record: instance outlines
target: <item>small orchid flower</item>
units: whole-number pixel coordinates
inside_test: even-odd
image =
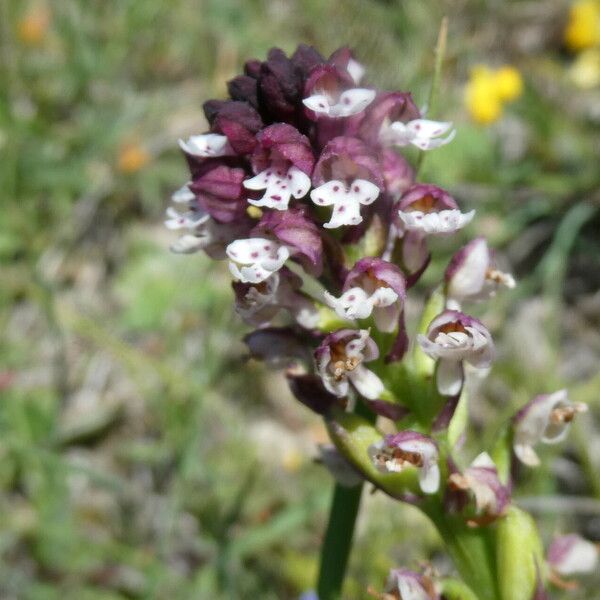
[[[438,463],[438,450],[435,441],[429,437],[414,431],[408,430],[386,436],[383,440],[371,445],[368,450],[371,460],[378,470],[384,473],[399,473],[408,468],[417,468],[421,490],[426,494],[433,494],[437,492],[440,486],[440,471]]]
[[[426,575],[417,573],[407,569],[402,568],[391,570],[387,579],[385,589],[386,594],[383,598],[391,600],[439,600],[441,595],[436,591],[434,582]]]
[[[548,549],[547,556],[548,563],[553,572],[561,576],[568,576],[593,572],[597,569],[599,554],[599,550],[597,545],[575,534],[570,534],[555,538]]]
[[[514,450],[517,457],[524,464],[534,467],[540,465],[540,460],[533,448],[539,442],[550,444],[560,443],[566,437],[571,422],[577,414],[587,411],[587,405],[582,403],[572,403],[568,398],[566,390],[560,390],[551,394],[546,394],[537,396],[518,412],[514,419]]]
[[[440,122],[424,119],[416,119],[405,123],[401,121],[395,121],[383,128],[380,134],[380,140],[383,145],[404,146],[411,144],[424,151],[438,148],[449,143],[454,139],[456,132],[451,122]],[[447,137],[440,137],[447,133]]]
[[[172,194],[171,200],[176,203],[189,203],[195,201],[195,194],[190,190],[189,185],[190,182],[184,185]]]
[[[258,327],[268,325],[280,310],[284,309],[289,311],[299,325],[306,328],[314,328],[318,322],[318,312],[313,302],[300,291],[302,279],[284,267],[278,272],[274,273],[264,281],[257,284],[234,282],[233,286],[236,297],[236,311],[246,323]]]
[[[332,307],[341,318],[353,320],[367,318],[373,314],[377,328],[390,334],[396,328],[405,298],[405,279],[400,269],[391,263],[375,258],[365,258],[358,261],[346,277],[341,297],[337,298],[328,292],[324,293],[327,304]]]
[[[338,118],[348,117],[362,112],[375,99],[376,91],[369,89],[352,87],[355,83],[350,73],[346,70],[342,70],[330,64],[316,67],[307,80],[305,96],[302,102],[311,112],[308,116]]]
[[[338,397],[348,396],[350,382],[361,395],[370,400],[378,398],[385,388],[377,375],[365,367],[362,363],[378,359],[379,353],[377,346],[370,336],[368,330],[361,330],[341,329],[325,337],[315,352],[315,359],[317,370],[327,390]]]
[[[364,66],[355,59],[351,50],[347,47],[343,47],[334,52],[330,57],[328,61],[329,63],[334,65],[341,69],[345,69],[351,77],[355,85],[358,85],[362,79],[366,71]]]
[[[461,213],[456,202],[447,192],[436,186],[428,184],[415,184],[405,193],[398,204],[398,223],[401,230],[418,232],[422,235],[443,234],[453,233],[462,228],[470,222],[475,214],[474,210],[467,213]]]
[[[190,210],[185,213],[181,213],[172,207],[167,207],[166,214],[168,218],[164,223],[167,228],[172,230],[187,229],[191,230],[195,229],[210,219],[210,215],[201,210]]]
[[[253,168],[257,175],[244,181],[244,188],[251,190],[265,190],[264,196],[259,199],[248,199],[249,203],[255,206],[283,210],[287,210],[291,198],[301,198],[307,194],[311,186],[310,174],[314,163],[314,159],[308,139],[293,127],[287,124],[278,123],[265,128],[257,136],[257,144],[252,157]]]
[[[259,283],[265,280],[282,267],[290,255],[289,248],[272,240],[263,238],[238,239],[228,245],[226,251],[230,261],[229,266],[231,274],[237,279],[244,283]]]
[[[235,154],[229,143],[228,138],[224,135],[212,133],[190,136],[186,141],[179,139],[179,145],[183,151],[191,155],[199,157],[215,157],[230,156]]]
[[[451,396],[458,395],[462,388],[464,377],[463,362],[467,362],[474,367],[482,369],[489,367],[494,355],[494,345],[490,334],[486,327],[478,320],[458,311],[446,310],[436,317],[430,324],[426,335],[418,335],[418,341],[424,352],[432,358],[439,360],[436,376],[437,388],[442,395]]]
[[[450,489],[455,491],[472,492],[475,502],[475,509],[478,516],[482,518],[469,521],[472,525],[486,524],[504,513],[510,501],[510,493],[507,487],[500,482],[496,466],[488,454],[484,452],[477,456],[468,468],[462,474],[457,472],[451,474],[448,479],[448,484]]]
[[[491,254],[485,239],[480,237],[471,241],[454,255],[445,273],[446,292],[449,304],[454,308],[458,308],[463,300],[472,301],[485,300],[495,295],[497,289],[501,286],[509,288],[514,288],[516,284],[514,279],[510,274],[497,270],[493,265]]]
[[[378,197],[384,186],[383,176],[379,166],[368,149],[360,139],[348,137],[337,137],[330,141],[324,149],[315,167],[313,175],[313,183],[315,187],[310,194],[312,201],[319,206],[334,206],[330,221],[324,224],[324,228],[335,228],[345,225],[357,225],[362,222],[361,207],[372,204]]]

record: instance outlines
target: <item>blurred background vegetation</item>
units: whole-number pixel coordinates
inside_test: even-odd
[[[436,282],[453,250],[472,235],[486,234],[520,281],[517,289],[476,310],[493,329],[501,354],[490,377],[471,390],[473,428],[466,448],[480,446],[498,423],[536,393],[568,387],[574,400],[590,402],[591,412],[575,426],[566,446],[545,449],[544,468],[521,474],[518,501],[537,515],[547,539],[557,532],[578,531],[593,540],[600,540],[600,373],[600,27],[590,33],[589,18],[577,17],[567,0],[343,0],[0,0],[0,581],[0,599],[291,599],[312,586],[331,487],[329,476],[313,462],[316,445],[326,439],[321,423],[289,397],[281,378],[246,360],[240,338],[244,329],[233,313],[227,270],[202,256],[171,256],[161,220],[170,194],[186,180],[186,169],[175,140],[205,130],[201,101],[221,95],[246,58],[261,57],[274,45],[291,51],[299,41],[313,44],[325,54],[346,43],[356,48],[374,83],[390,89],[412,90],[419,105],[426,101],[433,64],[433,47],[442,15],[450,17],[449,47],[436,117],[454,120],[459,131],[454,143],[427,156],[423,178],[448,187],[466,208],[477,208],[478,216],[462,237],[441,243],[421,294]],[[433,530],[416,512],[376,495],[366,498],[346,597],[365,598],[368,584],[380,588],[388,568],[428,559],[442,571],[448,568]],[[512,103],[499,103],[488,73],[508,64],[524,82]],[[597,576],[568,597],[599,598]]]

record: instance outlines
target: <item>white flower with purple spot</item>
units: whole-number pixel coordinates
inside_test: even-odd
[[[372,204],[379,197],[380,190],[376,185],[369,181],[361,179],[357,179],[348,185],[338,180],[332,180],[312,190],[310,195],[313,202],[319,206],[333,206],[331,217],[329,221],[322,226],[326,228],[335,228],[346,225],[359,225],[363,219],[360,213],[360,207]]]
[[[571,422],[577,414],[587,411],[587,405],[582,403],[573,403],[568,399],[567,390],[560,390],[551,394],[537,396],[518,412],[514,419],[514,434],[513,445],[516,456],[524,464],[534,467],[540,465],[540,460],[534,449],[535,445],[540,442],[547,444],[557,444],[565,439]]]
[[[383,384],[377,375],[365,367],[363,363],[377,359],[379,355],[378,349],[374,341],[370,338],[368,330],[358,330],[342,329],[326,336],[315,352],[316,367],[326,389],[335,396],[344,397],[348,395],[351,383],[358,392],[367,399],[373,400],[378,398],[384,390]]]
[[[287,210],[290,201],[292,197],[298,199],[304,197],[308,192],[311,186],[311,180],[304,172],[294,166],[290,166],[287,170],[273,167],[269,168],[255,176],[242,182],[245,188],[251,190],[265,190],[265,195],[261,198],[256,200],[248,199],[248,202],[254,206],[261,207],[271,208],[279,210]]]
[[[486,327],[478,320],[457,311],[446,310],[435,318],[429,326],[427,334],[418,336],[418,342],[425,353],[432,358],[438,360],[436,375],[437,390],[443,395],[450,396],[458,395],[461,391],[464,379],[463,362],[467,362],[476,368],[485,369],[489,367],[494,356],[494,345],[490,334]]]
[[[166,214],[168,218],[164,223],[167,228],[172,230],[187,229],[193,230],[205,223],[210,219],[210,215],[204,211],[198,210],[191,210],[184,213],[181,213],[172,207],[166,209]]]
[[[211,133],[206,134],[191,136],[185,141],[180,138],[179,145],[184,152],[194,156],[207,158],[234,155],[235,153],[229,144],[228,139],[225,135]]]
[[[418,471],[419,485],[424,494],[433,494],[437,492],[440,486],[440,471],[438,463],[439,456],[437,446],[433,439],[414,431],[403,431],[396,434],[389,435],[369,447],[368,452],[374,466],[382,473],[400,473],[408,469],[416,468]]]
[[[375,99],[376,91],[364,88],[354,88],[338,93],[322,90],[304,99],[303,104],[308,108],[318,114],[332,118],[339,118],[352,116],[361,112]]]
[[[385,589],[386,595],[381,598],[388,598],[387,593],[390,599],[409,600],[439,600],[440,597],[435,588],[433,581],[428,577],[407,569],[392,569],[387,579]]]
[[[189,185],[190,182],[180,188],[172,194],[171,199],[174,202],[180,204],[193,202],[195,199],[195,194],[190,190]]]
[[[229,267],[233,277],[245,283],[259,283],[265,280],[282,267],[291,254],[287,247],[269,239],[261,238],[248,238],[234,241],[227,246],[226,253],[230,260]]]
[[[437,212],[432,212],[428,213],[417,210],[405,211],[398,211],[398,215],[402,222],[406,230],[417,231],[425,235],[453,233],[469,224],[475,215],[474,209],[467,213],[463,213],[458,209],[447,209]]]
[[[411,144],[424,151],[438,148],[449,143],[454,139],[456,132],[451,122],[440,122],[424,119],[416,119],[406,123],[399,121],[395,121],[383,126],[380,132],[380,140],[384,145],[405,146]],[[448,133],[447,137],[440,137],[444,135]]]
[[[555,538],[548,549],[547,558],[548,563],[552,570],[562,576],[569,576],[577,574],[591,573],[597,568],[599,555],[599,550],[597,545],[575,534],[570,534]]]

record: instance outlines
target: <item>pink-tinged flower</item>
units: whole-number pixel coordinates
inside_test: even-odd
[[[388,149],[384,149],[381,154],[382,169],[385,185],[385,189],[387,193],[393,201],[397,201],[414,183],[414,171],[406,159],[393,150]]]
[[[486,524],[503,514],[510,503],[510,490],[500,482],[496,466],[489,455],[485,452],[477,456],[471,464],[463,473],[455,472],[448,477],[448,485],[451,490],[458,492],[468,492],[472,494],[475,502],[475,511],[479,518],[469,521],[472,525]]]
[[[405,193],[398,204],[398,227],[404,231],[413,231],[425,235],[453,233],[462,228],[470,222],[475,214],[474,210],[467,213],[461,212],[454,198],[441,188],[430,184],[415,184]]]
[[[378,94],[376,98],[364,113],[364,117],[360,124],[359,133],[361,138],[371,145],[379,145],[381,136],[384,136],[391,123],[397,121],[404,122],[420,118],[419,110],[413,101],[410,93],[400,92],[384,92]]]
[[[228,138],[224,135],[210,133],[191,136],[186,141],[179,139],[179,145],[184,152],[193,156],[210,158],[235,155],[235,153],[229,143]]]
[[[569,576],[577,574],[582,574],[594,572],[597,568],[599,551],[597,545],[575,534],[570,534],[555,538],[548,549],[547,558],[548,564],[554,572],[562,576]]]
[[[229,266],[232,276],[244,283],[259,283],[264,281],[281,268],[289,257],[290,253],[288,248],[270,239],[255,237],[253,238],[235,240],[227,246],[226,252],[230,261]]]
[[[370,458],[377,469],[383,473],[399,473],[407,469],[415,468],[418,470],[419,484],[424,494],[433,494],[437,492],[440,486],[440,471],[438,462],[439,456],[437,446],[433,439],[418,432],[408,430],[394,434],[388,435],[380,441],[370,446],[368,450]]]
[[[287,210],[289,202],[292,197],[301,198],[307,194],[311,186],[310,174],[314,164],[314,158],[308,139],[289,124],[275,124],[264,129],[257,136],[257,146],[252,157],[253,168],[257,175],[244,181],[244,187],[250,190],[265,190],[264,196],[257,200],[249,199],[250,204],[260,207],[273,208],[279,210]]]
[[[230,100],[226,101],[210,100],[203,105],[206,117],[211,127],[211,132],[226,136],[231,147],[236,154],[248,154],[252,152],[256,144],[255,134],[264,126],[261,117],[253,107],[246,102]]]
[[[384,186],[383,177],[380,167],[371,150],[358,138],[342,137],[332,139],[323,150],[313,172],[313,183],[315,187],[310,194],[312,201],[318,206],[334,206],[330,221],[324,224],[324,228],[335,228],[344,225],[357,225],[362,222],[361,207],[372,204],[377,198]]]
[[[293,208],[286,211],[273,211],[265,213],[253,230],[253,235],[273,237],[288,248],[294,258],[305,259],[302,264],[308,269],[312,269],[315,275],[320,275],[322,267],[323,250],[321,236],[318,228],[313,221],[309,219],[304,208]]]
[[[363,397],[372,400],[378,398],[385,388],[377,375],[365,367],[363,363],[378,359],[379,353],[377,346],[370,336],[368,330],[359,330],[343,329],[327,335],[315,351],[316,367],[326,389],[338,397],[348,396],[350,382]]]
[[[309,109],[308,116],[314,120],[320,117],[339,118],[348,117],[362,112],[374,99],[377,93],[373,90],[353,87],[355,83],[348,71],[342,70],[331,64],[316,66],[307,79],[305,90],[305,97],[302,102]]]
[[[236,298],[236,311],[247,324],[259,327],[268,325],[281,309],[288,310],[298,324],[308,329],[316,327],[318,320],[318,312],[313,302],[304,294],[300,290],[303,280],[288,269],[284,267],[278,272],[274,273],[263,282],[256,284],[233,282],[233,287]]]
[[[404,276],[399,268],[391,263],[377,258],[365,258],[358,261],[346,277],[341,297],[337,298],[328,292],[324,293],[327,304],[332,307],[341,318],[353,320],[367,318],[373,314],[377,328],[388,333],[394,331],[397,325],[406,295]]]
[[[446,310],[436,317],[430,324],[426,335],[418,335],[418,341],[424,352],[432,358],[439,360],[436,375],[437,389],[442,395],[451,396],[458,395],[462,388],[464,377],[463,362],[467,362],[474,367],[483,369],[489,367],[494,356],[494,345],[490,334],[486,327],[478,320],[458,311]]]
[[[513,445],[516,456],[523,463],[529,466],[537,466],[541,463],[534,449],[536,443],[554,444],[559,443],[565,439],[571,422],[577,414],[587,411],[587,405],[582,403],[572,403],[568,398],[566,390],[560,390],[551,394],[546,394],[537,396],[521,409],[514,418],[514,434]]]
[[[247,205],[242,184],[246,174],[245,169],[232,167],[221,163],[219,159],[206,159],[202,164],[195,167],[191,182],[187,186],[195,196],[199,206],[212,216],[217,222],[230,223],[241,220],[245,217]]]
[[[389,596],[395,600],[439,600],[440,596],[436,589],[433,581],[426,575],[417,573],[407,569],[402,568],[391,570],[386,582],[385,591]],[[387,600],[388,596],[384,596]]]
[[[515,280],[511,275],[498,270],[494,267],[492,257],[485,238],[479,237],[471,241],[454,255],[445,273],[446,292],[448,300],[458,306],[464,301],[472,301],[485,300],[493,296],[501,285],[510,289],[515,287]]]
[[[333,53],[328,60],[328,63],[335,65],[338,69],[346,70],[352,79],[355,85],[358,85],[362,79],[365,73],[365,69],[363,65],[356,60],[351,50],[346,47],[342,47]]]
[[[387,127],[383,127],[380,136],[380,142],[385,145],[390,146],[398,146],[402,147],[411,144],[424,151],[438,148],[449,143],[454,139],[456,132],[451,122],[440,122],[423,119],[415,119],[406,123],[399,121],[392,122]],[[447,137],[440,137],[444,135],[448,133]]]

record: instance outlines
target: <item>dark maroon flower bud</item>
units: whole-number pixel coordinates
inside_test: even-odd
[[[258,108],[257,87],[257,80],[251,76],[245,75],[239,75],[227,83],[228,91],[232,99],[247,102],[256,109]]]
[[[244,218],[246,211],[245,191],[242,184],[246,174],[242,168],[232,168],[222,164],[217,160],[205,161],[205,171],[197,171],[193,181],[188,187],[196,196],[199,205],[217,221],[223,223],[230,223]]]
[[[396,152],[390,149],[386,149],[381,153],[380,160],[382,166],[384,182],[385,182],[385,190],[392,200],[397,201],[414,183],[414,171],[406,159]]]
[[[306,332],[300,335],[291,327],[269,327],[258,329],[244,336],[243,340],[248,347],[251,358],[263,361],[273,368],[287,367],[299,361],[309,363],[311,348],[307,342]]]
[[[259,59],[249,59],[244,65],[244,74],[249,76],[255,79],[258,79],[260,75],[260,71],[262,63]]]
[[[302,77],[300,68],[291,61],[281,49],[275,47],[269,51],[267,60],[261,64],[260,74],[258,82],[258,97],[261,108],[265,115],[272,121],[280,121],[295,122],[302,90]]]
[[[210,101],[204,104],[204,110],[212,132],[226,135],[230,144],[237,154],[250,154],[256,145],[255,135],[263,126],[261,117],[249,103],[245,102],[232,100],[221,103],[217,101]]]
[[[314,48],[305,44],[300,44],[295,51],[291,58],[292,63],[297,67],[298,67],[304,79],[308,76],[312,69],[318,65],[322,64],[326,61],[319,52]]]
[[[294,256],[308,259],[314,270],[320,273],[322,266],[322,243],[319,229],[306,215],[304,209],[290,209],[286,211],[272,211],[264,214],[253,231],[253,236],[273,236],[281,243],[288,247]]]
[[[328,414],[333,407],[339,402],[337,397],[326,390],[319,376],[308,374],[296,374],[291,370],[286,373],[289,386],[292,393],[299,401],[316,413],[324,416]]]

